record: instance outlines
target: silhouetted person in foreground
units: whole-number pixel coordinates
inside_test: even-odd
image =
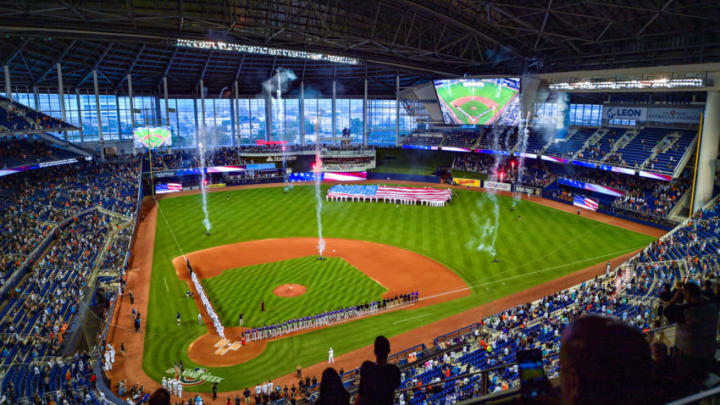
[[[376,358],[376,363],[366,362],[361,366],[361,373],[360,389],[358,393],[358,399],[356,403],[362,405],[392,405],[394,400],[394,392],[400,385],[400,372],[398,367],[392,364],[388,364],[387,359],[390,352],[390,345],[388,339],[383,336],[379,336],[375,339],[374,350]]]
[[[337,372],[332,368],[326,368],[323,373],[319,388],[319,397],[315,405],[349,405],[349,395],[345,389]]]
[[[670,323],[678,323],[675,338],[675,344],[679,352],[676,361],[679,374],[691,377],[691,383],[699,383],[714,366],[714,355],[716,348],[716,337],[718,329],[718,307],[715,302],[702,296],[702,292],[696,283],[685,283],[677,291],[664,310],[664,314]]]
[[[168,391],[164,388],[159,388],[154,392],[150,395],[148,405],[170,405],[170,395]]]
[[[650,404],[657,403],[652,382],[652,363],[649,345],[640,331],[612,317],[589,315],[580,318],[567,327],[563,333],[560,354],[560,384],[564,403],[568,405],[623,404]]]

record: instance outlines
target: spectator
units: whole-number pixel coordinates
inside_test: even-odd
[[[361,375],[361,387],[363,390],[359,403],[362,404],[393,405],[394,392],[400,385],[400,370],[395,364],[388,364],[387,359],[390,352],[390,344],[387,338],[383,336],[379,336],[375,339],[374,348],[374,353],[376,357],[376,363],[373,365],[365,365],[365,373]]]
[[[148,405],[170,405],[170,395],[167,390],[163,388],[159,388],[154,392],[150,395]]]
[[[712,367],[713,359],[717,344],[716,338],[718,330],[718,307],[716,303],[703,297],[697,284],[688,282],[682,285],[668,304],[664,312],[669,322],[678,324],[675,339],[676,346],[679,352],[679,367],[697,377],[703,375]],[[681,298],[685,300],[685,304],[678,304]]]
[[[328,368],[324,370],[320,384],[319,391],[319,397],[316,403],[318,405],[345,405],[349,404],[349,395],[345,389],[341,380],[337,372],[332,368]]]
[[[614,318],[595,315],[590,315],[579,318],[563,331],[560,353],[560,383],[564,402],[569,405],[582,404],[586,405],[601,404],[628,404],[653,403],[650,377],[652,368],[650,349],[643,335],[637,330]]]

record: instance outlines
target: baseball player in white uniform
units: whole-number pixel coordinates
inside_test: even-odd
[[[328,359],[328,363],[334,363],[334,352],[332,347],[330,347],[329,350],[328,355],[329,355]]]
[[[166,377],[163,377],[162,380],[162,387],[167,390],[168,386],[167,383],[167,381]]]

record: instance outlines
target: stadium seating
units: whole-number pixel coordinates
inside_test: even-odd
[[[32,251],[54,231],[53,242],[48,249],[38,253],[37,260],[30,263],[29,277],[24,278],[9,292],[7,304],[0,311],[0,324],[5,332],[0,340],[0,366],[8,370],[0,383],[0,387],[11,403],[27,402],[46,403],[50,400],[75,404],[103,404],[91,380],[93,360],[87,355],[77,355],[71,358],[60,358],[65,336],[87,297],[83,295],[87,280],[96,268],[113,271],[117,276],[112,280],[117,282],[128,247],[129,237],[127,227],[117,232],[110,246],[106,245],[119,223],[133,221],[137,204],[137,160],[126,163],[80,163],[31,171],[0,178],[0,192],[9,197],[3,200],[3,235],[10,235],[0,242],[0,263],[2,267],[2,284],[19,269]],[[38,361],[49,358],[53,361]]]
[[[567,158],[571,157],[581,149],[590,136],[592,136],[595,131],[594,129],[580,128],[570,138],[562,142],[555,142],[549,146],[545,152],[548,155]]]
[[[476,131],[453,131],[446,134],[443,141],[442,146],[446,146],[468,148],[473,148],[477,141],[480,135],[480,133]]]
[[[10,137],[0,139],[0,168],[8,168],[36,163],[59,160],[77,157],[77,154],[52,146],[40,141],[30,141],[26,139],[15,139]]]
[[[0,133],[15,134],[73,130],[78,129],[73,126],[60,120],[32,109],[22,104],[9,99],[5,97],[0,96]]]

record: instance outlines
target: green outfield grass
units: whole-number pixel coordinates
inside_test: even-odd
[[[315,256],[301,258],[244,267],[225,271],[221,275],[201,281],[224,326],[237,326],[240,312],[244,315],[244,326],[261,326],[279,323],[292,319],[311,315],[342,307],[362,304],[381,299],[387,290],[341,258],[330,257],[320,262]],[[299,284],[308,288],[302,296],[288,298],[277,297],[272,293],[275,288],[284,284]],[[260,312],[260,302],[264,299],[266,311]],[[327,303],[333,303],[332,308]]]
[[[467,116],[460,111],[461,109],[470,116],[476,117],[488,109],[485,105],[477,101],[473,101],[463,104],[460,109],[452,105],[453,101],[463,97],[467,97],[474,96],[487,98],[494,101],[498,104],[498,109],[500,109],[510,101],[513,96],[517,94],[518,91],[502,86],[499,97],[497,97],[497,86],[492,83],[487,83],[482,87],[464,86],[459,83],[453,85],[437,87],[438,96],[444,100],[446,106],[452,110],[457,118],[464,124],[469,124]],[[493,116],[492,112],[484,115],[477,124],[480,125],[487,123]],[[477,110],[471,110],[474,105]]]
[[[500,216],[496,246],[500,263],[493,263],[489,253],[476,250],[483,222],[490,208],[488,194],[457,189],[453,202],[446,207],[405,206],[377,203],[325,203],[322,212],[324,236],[328,237],[367,240],[408,249],[443,263],[457,273],[472,288],[470,296],[436,305],[413,310],[389,313],[269,343],[266,350],[258,357],[242,365],[208,369],[209,374],[226,379],[218,385],[220,391],[239,389],[292,372],[298,363],[307,366],[326,360],[328,347],[332,346],[337,356],[372,343],[377,334],[392,336],[449,316],[645,246],[653,238],[529,202],[521,201],[514,212],[509,210],[513,199],[499,196]],[[173,363],[181,359],[187,368],[197,366],[187,357],[187,346],[207,330],[193,321],[199,312],[195,302],[184,297],[188,285],[177,278],[171,259],[183,253],[236,242],[270,238],[316,236],[314,189],[308,186],[298,186],[284,195],[281,188],[252,189],[208,194],[208,204],[213,227],[211,236],[206,237],[202,223],[201,196],[195,195],[161,200],[155,242],[148,314],[143,325],[146,329],[143,366],[149,376],[159,381]],[[185,321],[180,328],[174,324],[177,310]],[[338,304],[335,298],[328,296],[327,308],[331,309]],[[209,383],[187,389],[209,391]],[[353,294],[355,287],[349,286],[342,291]],[[227,277],[242,277],[233,271]],[[392,347],[393,353],[404,348]]]

